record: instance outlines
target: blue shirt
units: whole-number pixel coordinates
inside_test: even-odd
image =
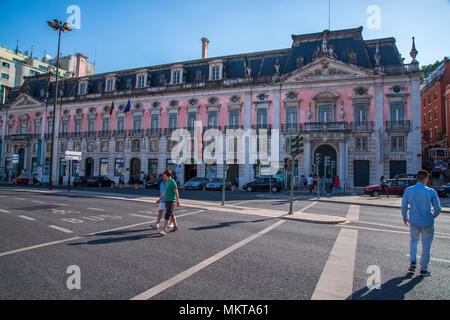
[[[409,221],[411,226],[422,228],[430,228],[434,227],[434,219],[439,215],[442,208],[437,194],[435,190],[427,187],[422,183],[418,183],[414,186],[408,187],[405,191],[402,199],[401,210],[404,222],[408,219],[408,209],[409,211]],[[433,206],[433,211],[430,207]]]
[[[161,181],[159,188],[160,190],[159,189],[160,193],[160,197],[161,196],[165,193],[165,186],[164,181]],[[163,199],[161,199],[160,203],[164,203],[165,201],[164,197]]]

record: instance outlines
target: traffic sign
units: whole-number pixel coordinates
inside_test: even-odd
[[[82,152],[72,151],[66,151],[65,154],[65,159],[68,160],[81,160]]]
[[[19,163],[19,155],[15,154],[12,156],[12,163],[15,164]]]

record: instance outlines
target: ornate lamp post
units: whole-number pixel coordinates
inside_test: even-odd
[[[59,65],[60,47],[61,33],[63,32],[72,31],[72,28],[67,22],[63,24],[61,21],[55,19],[53,22],[47,21],[48,25],[55,31],[59,31],[58,42],[58,47],[57,58],[55,78],[55,92],[54,99],[53,118],[51,146],[51,160],[50,164],[49,183],[49,190],[53,189],[52,188],[53,182],[52,180],[53,174],[54,142],[55,138],[56,116],[56,111],[58,92],[58,87]]]

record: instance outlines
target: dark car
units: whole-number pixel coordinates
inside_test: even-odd
[[[206,185],[209,181],[210,180],[206,178],[194,177],[196,178],[191,178],[189,181],[184,184],[184,189],[187,190],[202,190]]]
[[[108,177],[100,176],[96,176],[92,177],[88,177],[86,182],[87,186],[107,187],[109,187],[112,183],[113,185],[115,184],[113,180],[109,179]]]
[[[445,184],[437,188],[436,187],[437,194],[438,192],[439,197],[443,198],[444,197],[449,197],[450,195],[450,183]]]
[[[87,184],[87,177],[85,176],[75,176],[73,182],[73,186],[86,186]]]
[[[162,180],[162,178],[160,177],[152,179],[146,181],[145,183],[145,187],[148,189],[152,188],[156,189],[159,189],[160,184]]]
[[[386,181],[387,185],[386,186],[387,191],[389,195],[403,195],[405,189],[416,184],[418,180],[409,178],[401,178],[397,179],[390,179]],[[383,193],[382,192],[381,184],[378,185],[368,186],[364,188],[364,193],[376,197]]]
[[[282,190],[282,186],[281,182],[277,179],[275,178],[271,178],[273,182],[270,182],[270,178],[259,178],[255,180],[250,182],[243,185],[243,189],[249,192],[256,191],[270,191],[270,186],[272,187],[271,191],[274,192],[278,192]]]

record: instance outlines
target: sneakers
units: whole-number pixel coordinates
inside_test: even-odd
[[[172,222],[168,225],[169,228],[173,228],[174,226]]]
[[[411,262],[410,266],[408,270],[408,273],[414,273],[416,269],[416,264],[415,262]]]
[[[156,224],[151,224],[150,227],[152,227],[154,229],[159,229],[159,224],[158,224],[154,223]]]
[[[175,227],[173,227],[171,231],[171,232],[175,232],[179,230],[179,227],[177,226]]]
[[[164,236],[168,233],[164,230],[163,230],[158,233],[162,236]]]
[[[420,276],[425,277],[431,276],[431,273],[429,271],[425,270],[421,270],[420,272]]]

